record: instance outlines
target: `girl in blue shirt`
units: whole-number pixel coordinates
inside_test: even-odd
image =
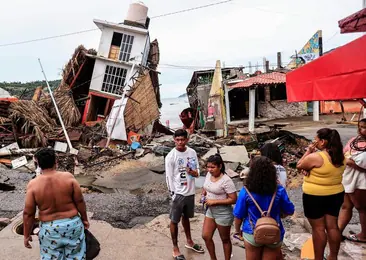
[[[246,260],[256,260],[263,259],[267,260],[272,259],[281,259],[281,246],[285,231],[280,218],[294,213],[294,204],[290,201],[285,188],[277,184],[277,177],[276,170],[272,162],[269,158],[262,156],[253,159],[251,165],[246,187],[252,195],[263,211],[266,211],[269,207],[273,195],[277,187],[277,192],[272,209],[270,213],[271,217],[275,219],[280,226],[281,234],[281,242],[271,245],[263,245],[255,243],[253,234],[253,230],[257,221],[261,216],[259,211],[250,197],[244,188],[240,192],[234,211],[235,221],[235,230],[237,234],[240,233],[241,224],[246,251]]]

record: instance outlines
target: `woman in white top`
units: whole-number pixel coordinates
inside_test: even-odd
[[[270,159],[273,163],[276,169],[277,175],[278,183],[285,188],[286,188],[287,176],[286,170],[283,166],[283,161],[281,153],[277,145],[273,143],[268,143],[264,145],[263,145],[260,150],[262,156],[264,156]]]
[[[236,203],[237,197],[236,188],[231,178],[226,175],[224,163],[220,155],[216,154],[208,158],[207,165],[208,172],[206,178],[202,195],[206,197],[206,202],[207,209],[203,226],[203,232],[202,236],[205,241],[211,260],[216,260],[215,247],[212,237],[217,228],[223,244],[225,260],[229,260],[231,258],[232,248],[230,233],[231,228],[234,219],[232,205]]]

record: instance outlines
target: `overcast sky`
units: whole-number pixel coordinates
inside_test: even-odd
[[[214,66],[218,58],[228,66],[248,65],[249,60],[254,66],[258,61],[261,65],[264,56],[272,63],[276,63],[276,53],[281,50],[284,62],[288,62],[290,57],[296,50],[300,50],[309,38],[319,29],[323,29],[324,49],[327,50],[342,45],[360,36],[360,34],[339,35],[338,21],[362,8],[362,0],[309,0],[305,1],[295,0],[234,0],[229,3],[151,20],[150,29],[151,39],[159,39],[161,56],[160,78],[163,97],[175,97],[184,93],[194,70],[201,67]],[[13,0],[11,1],[2,1],[0,11],[0,45],[15,42],[34,39],[96,28],[93,22],[94,18],[115,22],[123,22],[131,0],[66,0],[60,1],[38,0]],[[97,31],[39,42],[4,47],[0,47],[0,81],[30,81],[43,79],[37,59],[41,57],[48,79],[59,79],[61,70],[79,44],[83,44],[88,48],[97,48],[101,32]],[[144,2],[149,8],[149,16],[154,16],[217,2],[222,0],[145,0]],[[192,67],[188,69],[167,67],[167,64]]]

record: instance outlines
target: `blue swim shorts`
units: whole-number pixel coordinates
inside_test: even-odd
[[[76,216],[72,218],[63,219],[47,222],[40,222],[40,228],[39,237],[41,260],[62,260],[66,259],[81,260],[86,260],[86,246],[85,239],[84,226],[79,216]]]

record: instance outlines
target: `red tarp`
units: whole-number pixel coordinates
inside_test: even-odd
[[[364,9],[347,17],[343,19],[338,22],[341,33],[347,33],[362,32],[366,32],[366,8],[364,8]]]
[[[288,102],[314,101],[337,100],[357,99],[366,97],[366,36],[362,36],[354,41],[336,49],[333,51],[291,72],[286,75],[286,85]]]

